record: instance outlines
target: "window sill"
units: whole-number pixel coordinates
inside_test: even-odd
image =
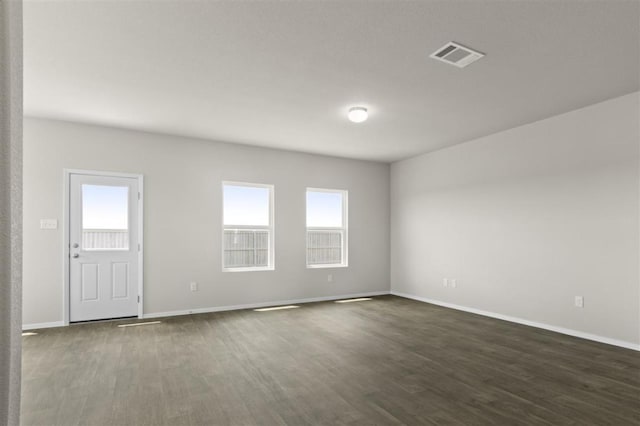
[[[224,268],[223,267],[222,272],[249,272],[268,271],[273,271],[276,269],[273,267],[239,267],[237,268]]]
[[[347,268],[349,264],[321,264],[319,265],[306,265],[307,269],[317,269],[336,268]]]

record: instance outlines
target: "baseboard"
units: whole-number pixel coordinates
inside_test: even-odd
[[[370,297],[384,295],[388,295],[390,291],[380,291],[378,292],[370,292],[353,294],[329,296],[310,298],[286,300],[275,301],[238,305],[231,305],[215,307],[199,308],[184,310],[150,313],[144,314],[143,319],[151,318],[168,317],[193,314],[218,312],[248,309],[253,309],[274,306],[309,303],[345,299],[363,297]]]
[[[371,292],[310,298],[289,300],[274,301],[250,304],[221,306],[217,307],[199,308],[184,310],[150,313],[141,315],[143,319],[152,318],[167,317],[203,313],[217,312],[247,309],[252,309],[273,306],[310,303],[316,302],[336,300],[363,297],[371,297],[391,294],[389,291],[379,291],[377,292]],[[60,327],[65,326],[64,321],[56,321],[52,322],[25,324],[21,327],[23,331],[29,330]]]
[[[65,325],[63,321],[56,321],[52,322],[40,323],[27,324],[23,324],[22,329],[23,330],[28,330],[41,329],[48,328],[61,327]]]
[[[390,294],[427,303],[458,310],[480,315],[498,319],[520,324],[543,329],[580,338],[634,350],[640,351],[640,344],[619,340],[601,336],[565,328],[532,321],[510,316],[449,303],[399,292],[391,291]]]

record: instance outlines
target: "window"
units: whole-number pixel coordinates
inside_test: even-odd
[[[229,182],[223,182],[223,270],[228,271],[274,270],[273,229],[273,185],[267,185]]]
[[[307,252],[307,267],[313,268],[322,267],[340,267],[347,266],[348,251],[347,238],[347,191],[323,189],[307,188],[306,196]]]

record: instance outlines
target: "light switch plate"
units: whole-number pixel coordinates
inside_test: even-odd
[[[56,219],[41,219],[40,222],[40,229],[57,229],[58,227],[58,220]]]

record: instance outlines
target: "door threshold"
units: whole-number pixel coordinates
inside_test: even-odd
[[[108,322],[118,321],[123,320],[138,319],[138,316],[126,316],[124,317],[109,318],[103,319],[88,320],[80,321],[72,321],[68,324],[73,325],[77,325],[93,323]]]

